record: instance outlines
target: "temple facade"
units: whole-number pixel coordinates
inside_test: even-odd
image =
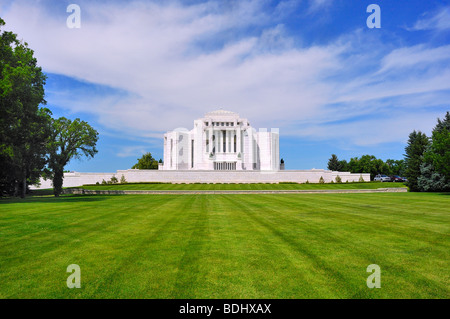
[[[248,120],[231,111],[218,110],[204,114],[203,118],[194,120],[194,128],[190,131],[186,129],[175,129],[164,134],[164,162],[159,169],[166,170],[250,170],[273,171],[279,170],[279,129],[261,129],[257,131],[251,126]]]
[[[168,132],[164,136],[164,161],[157,170],[146,169],[142,170],[136,169],[118,170],[114,173],[94,173],[78,172],[64,173],[63,187],[76,187],[88,184],[95,184],[115,177],[119,179],[123,177],[129,182],[135,183],[146,182],[169,183],[280,183],[284,182],[295,183],[318,183],[323,180],[325,183],[336,182],[338,177],[343,182],[351,182],[370,181],[370,173],[356,173],[332,171],[322,169],[300,170],[280,170],[279,149],[279,129],[261,129],[257,131],[252,127],[247,119],[240,117],[237,113],[221,110],[212,112],[206,113],[204,117],[194,121],[194,126],[192,130],[181,128]],[[51,180],[41,177],[39,185],[31,188],[52,188]]]

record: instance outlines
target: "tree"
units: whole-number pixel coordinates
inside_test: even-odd
[[[132,169],[158,169],[158,161],[155,160],[152,156],[150,152],[146,152],[141,158],[137,159],[138,161],[138,163],[132,166]]]
[[[337,171],[339,171],[340,166],[338,158],[336,154],[332,154],[330,160],[329,158],[328,164],[327,166],[328,170]]]
[[[29,114],[31,116],[22,118],[21,125],[24,129],[18,132],[16,137],[20,142],[12,148],[16,150],[14,163],[15,162],[17,169],[16,175],[20,180],[21,197],[24,197],[27,190],[27,184],[33,184],[39,181],[41,175],[46,164],[46,156],[47,144],[49,140],[51,132],[51,121],[50,112],[46,109],[40,109],[34,114]]]
[[[48,160],[48,167],[51,171],[51,174],[53,179],[54,195],[57,196],[61,195],[62,190],[64,166],[73,158],[81,158],[83,155],[92,158],[98,152],[95,146],[98,140],[98,132],[89,125],[88,123],[77,118],[72,121],[64,117],[63,117],[53,120],[52,130],[52,137],[48,145],[48,151],[49,155]]]
[[[448,180],[450,177],[450,114],[448,111],[443,121],[438,118],[438,123],[433,130],[431,140],[431,145],[425,156],[432,164],[437,172],[444,176]]]
[[[27,188],[27,184],[36,182],[45,165],[46,144],[50,135],[50,111],[45,108],[41,108],[39,104],[45,104],[44,95],[44,87],[46,78],[33,55],[33,50],[29,49],[27,43],[23,43],[17,39],[17,35],[11,32],[3,31],[0,35],[0,114],[0,165],[1,169],[0,178],[1,193],[5,193],[16,196],[20,193],[24,198]],[[6,24],[0,17],[0,28]]]
[[[340,160],[339,163],[339,171],[343,171],[342,172],[350,170],[348,168],[348,164],[346,160]]]
[[[331,158],[328,161],[328,166],[327,166],[330,171],[341,171],[342,169],[342,165],[338,158],[336,154],[331,154]]]
[[[401,160],[387,159],[386,162],[389,168],[389,174],[387,175],[394,175],[403,176],[404,174],[404,161],[403,159]]]
[[[360,169],[360,165],[358,157],[355,157],[351,158],[347,165],[348,169],[351,173],[362,173],[364,172]]]
[[[418,179],[421,174],[420,169],[423,162],[424,162],[423,157],[425,151],[430,144],[428,137],[423,133],[419,131],[414,131],[410,133],[408,142],[405,148],[405,175],[408,180],[407,184],[410,188],[411,191],[419,191],[418,183]]]
[[[348,171],[348,164],[346,160],[339,160],[337,156],[338,155],[332,154],[331,158],[329,159],[327,167],[329,170],[336,171]]]
[[[431,140],[431,144],[427,146],[423,156],[423,162],[420,167],[420,171],[421,175],[418,178],[418,188],[422,191],[446,191],[450,190],[450,114],[448,111],[443,121],[438,118],[438,123],[433,130]]]
[[[417,182],[419,190],[427,192],[446,191],[450,189],[450,184],[446,178],[434,169],[432,163],[425,161],[421,164],[420,171],[420,175]]]
[[[350,159],[350,160],[346,166],[345,170],[354,173],[369,173],[372,181],[377,174],[383,174],[390,175],[390,169],[387,163],[380,159],[378,159],[373,155],[364,155],[360,158],[356,157]]]

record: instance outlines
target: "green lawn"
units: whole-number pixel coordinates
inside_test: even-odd
[[[87,185],[80,187],[82,188],[92,190],[304,190],[327,189],[371,189],[393,187],[406,187],[403,183],[385,182],[370,182],[358,183],[327,183],[323,184],[315,183],[302,184],[294,183],[282,183],[278,184],[260,183],[238,184],[207,184],[201,183],[182,184],[160,183],[132,183],[120,184],[98,185]]]
[[[450,195],[423,193],[373,193],[368,194],[184,195],[163,195],[63,196],[59,198],[40,196],[18,199],[0,200],[0,298],[450,298],[449,273]],[[381,289],[369,289],[366,285],[368,264],[378,264],[381,268]],[[81,268],[81,289],[67,289],[68,264],[78,264]]]

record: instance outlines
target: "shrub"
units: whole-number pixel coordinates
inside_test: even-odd
[[[306,184],[309,184],[310,183],[308,179],[306,182]]]
[[[321,184],[324,184],[325,182],[323,177],[321,176],[319,180],[320,185]]]
[[[102,185],[106,185],[108,183],[103,179],[101,183]]]
[[[362,176],[362,173],[359,178],[359,182],[364,182],[364,180]]]
[[[341,178],[339,175],[337,175],[335,181],[336,179],[336,183],[342,183],[342,179]]]
[[[110,180],[110,184],[114,184],[118,183],[118,179],[113,175]]]
[[[127,182],[123,174],[122,175],[120,181],[121,184],[127,183]]]

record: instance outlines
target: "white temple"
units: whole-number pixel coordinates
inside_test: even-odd
[[[338,175],[340,180],[349,182],[370,181],[370,173],[356,173],[332,171],[322,169],[300,170],[289,170],[279,169],[279,129],[271,129],[269,133],[266,129],[254,130],[246,118],[240,118],[237,113],[222,110],[206,113],[204,117],[194,121],[194,128],[190,130],[182,128],[164,134],[164,161],[157,170],[149,169],[134,169],[118,170],[114,173],[90,173],[78,172],[64,173],[63,187],[75,187],[83,185],[100,183],[104,180],[109,180],[114,176],[118,178],[124,177],[127,182],[137,183],[144,182],[173,183],[279,183],[283,182],[296,183],[319,183],[322,179],[325,183],[336,182]],[[51,180],[45,180],[41,177],[40,188],[52,188]]]
[[[186,129],[178,129],[164,133],[164,163],[159,169],[166,170],[254,170],[275,171],[279,169],[279,129],[273,129],[269,132],[265,129],[256,130],[251,127],[248,120],[240,117],[237,113],[223,110],[217,110],[206,114],[201,118],[194,121],[194,128],[190,131]]]

